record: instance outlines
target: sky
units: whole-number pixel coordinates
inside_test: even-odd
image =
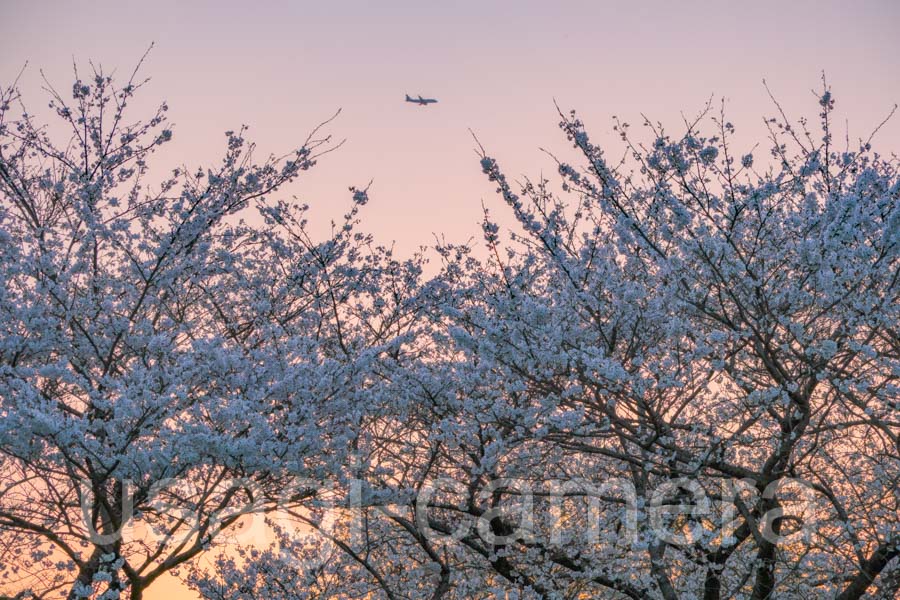
[[[341,108],[342,113],[326,131],[346,143],[285,192],[311,204],[319,226],[343,214],[349,203],[348,187],[372,184],[363,226],[384,243],[395,241],[401,255],[433,241],[438,232],[457,242],[478,235],[482,201],[502,218],[504,209],[480,170],[470,129],[512,178],[553,173],[553,165],[540,148],[563,154],[568,146],[558,128],[554,98],[563,109],[578,108],[594,137],[619,152],[611,121],[614,114],[636,125],[643,114],[676,128],[683,113],[695,114],[710,97],[726,99],[728,114],[749,146],[764,139],[762,117],[775,112],[762,83],[763,77],[791,116],[816,115],[813,93],[824,69],[837,99],[838,116],[848,118],[852,137],[866,136],[900,98],[900,3],[890,1],[614,2],[370,1],[291,2],[183,1],[97,1],[0,0],[0,84],[8,84],[28,61],[20,85],[31,108],[46,106],[39,70],[61,90],[70,86],[72,60],[83,66],[90,60],[125,76],[151,43],[155,44],[142,72],[153,78],[134,109],[143,116],[159,101],[167,100],[175,138],[156,159],[159,169],[215,164],[224,150],[224,131],[246,124],[260,156],[285,152],[301,142],[312,128]],[[900,118],[884,127],[875,144],[888,152],[900,150]],[[423,107],[403,102],[405,93],[438,98],[439,104]]]
[[[284,192],[310,204],[320,226],[349,207],[349,186],[371,186],[362,226],[403,255],[433,242],[437,233],[459,243],[478,236],[483,203],[502,218],[503,206],[480,170],[471,131],[511,177],[553,175],[553,164],[540,148],[564,154],[568,144],[559,130],[554,100],[565,110],[577,108],[595,139],[619,153],[611,116],[638,125],[643,114],[676,130],[682,114],[695,115],[710,97],[726,100],[727,113],[746,149],[766,139],[762,119],[776,112],[761,81],[765,80],[791,117],[816,117],[818,107],[812,90],[820,87],[823,69],[837,101],[837,123],[848,122],[851,139],[867,136],[900,98],[900,3],[892,0],[696,1],[443,1],[253,1],[0,0],[0,85],[9,85],[28,63],[18,83],[28,104],[38,115],[46,106],[40,71],[60,90],[70,87],[73,60],[84,68],[89,60],[125,77],[153,42],[143,73],[152,79],[135,105],[136,116],[146,116],[162,99],[169,103],[174,139],[154,161],[159,169],[216,164],[224,150],[224,131],[246,124],[261,156],[285,153],[303,141],[316,125],[342,109],[326,131],[346,143]],[[884,126],[873,144],[884,153],[900,152],[900,116]],[[168,580],[149,591],[148,600],[181,598]],[[438,104],[422,107],[404,102],[405,93],[437,98]]]

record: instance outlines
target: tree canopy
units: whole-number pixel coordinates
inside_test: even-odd
[[[837,142],[831,133],[834,98],[823,81],[816,126],[779,115],[767,120],[769,152],[734,147],[734,126],[712,104],[673,133],[648,120],[642,137],[617,120],[624,156],[610,161],[576,113],[559,111],[560,127],[578,159],[556,159],[556,177],[511,183],[498,162],[479,146],[480,165],[509,219],[485,209],[481,247],[440,243],[426,252],[440,267],[425,275],[426,254],[401,259],[359,229],[368,190],[351,188],[348,212],[320,242],[309,231],[305,207],[276,196],[334,146],[320,125],[296,151],[258,163],[243,130],[227,133],[224,159],[213,168],[177,170],[150,185],[152,155],[170,139],[165,103],[147,120],[129,121],[129,104],[143,84],[136,73],[122,86],[96,68],[64,95],[49,87],[50,107],[67,130],[61,143],[20,106],[15,85],[0,93],[0,588],[18,597],[138,598],[161,574],[179,569],[205,599],[430,598],[891,598],[900,591],[900,183],[897,158],[876,153],[869,140]],[[264,516],[275,542],[220,550],[240,524]]]

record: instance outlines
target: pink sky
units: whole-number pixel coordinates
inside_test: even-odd
[[[552,174],[553,167],[539,146],[565,154],[567,143],[556,127],[554,97],[564,109],[577,108],[596,137],[618,151],[610,120],[612,114],[638,125],[641,112],[676,129],[682,112],[694,115],[711,95],[728,99],[728,114],[746,148],[765,139],[761,118],[774,112],[761,81],[765,78],[791,116],[815,118],[817,106],[810,90],[819,86],[823,68],[837,98],[837,116],[848,119],[851,139],[867,135],[900,99],[900,3],[893,1],[609,2],[372,1],[264,2],[157,0],[152,2],[3,0],[0,27],[0,85],[7,85],[28,61],[20,83],[29,105],[39,112],[46,106],[38,69],[62,90],[70,87],[72,57],[82,65],[90,59],[125,76],[152,41],[157,43],[143,72],[152,77],[134,117],[165,98],[176,137],[156,163],[161,167],[210,165],[221,156],[225,131],[247,123],[261,154],[285,152],[303,140],[310,129],[340,108],[343,113],[327,130],[347,142],[291,189],[325,218],[340,215],[348,205],[347,186],[373,182],[363,225],[385,243],[395,239],[401,254],[433,241],[435,231],[459,242],[478,235],[482,200],[498,214],[504,211],[479,168],[469,127],[511,176]],[[900,152],[900,116],[886,125],[874,143],[883,153]],[[403,102],[405,93],[437,97],[440,103],[424,108]],[[149,592],[150,600],[177,598],[164,583]]]
[[[222,154],[223,131],[246,123],[262,154],[286,151],[340,107],[344,111],[328,131],[348,141],[291,190],[327,217],[341,214],[348,202],[347,187],[374,181],[364,224],[384,241],[395,240],[401,253],[432,242],[434,231],[460,241],[477,234],[481,200],[503,212],[478,167],[469,127],[513,177],[554,169],[539,147],[565,152],[566,143],[557,129],[553,101],[580,111],[595,136],[616,148],[609,117],[615,114],[636,125],[642,113],[676,127],[682,111],[693,115],[710,95],[727,97],[729,116],[748,145],[762,138],[761,115],[774,112],[760,81],[765,77],[791,115],[816,116],[812,93],[824,68],[834,89],[839,113],[850,120],[851,137],[866,135],[900,98],[900,4],[891,1],[703,2],[373,2],[95,1],[88,3],[5,0],[0,33],[0,83],[8,83],[28,60],[21,85],[33,108],[44,108],[38,69],[65,90],[70,82],[71,62],[93,60],[124,75],[153,40],[156,44],[144,71],[154,79],[143,93],[144,106],[167,99],[176,137],[156,163],[161,166],[210,164]],[[887,152],[900,150],[900,119],[891,121],[875,144]],[[435,96],[441,103],[424,108],[402,102],[405,93]]]

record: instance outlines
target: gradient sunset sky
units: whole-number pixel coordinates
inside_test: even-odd
[[[47,112],[39,69],[61,91],[71,87],[72,58],[86,70],[88,59],[125,77],[152,42],[156,43],[142,72],[151,78],[131,116],[145,116],[158,101],[167,100],[175,138],[155,160],[162,169],[216,163],[224,150],[224,131],[246,123],[260,155],[284,153],[300,143],[314,126],[343,109],[326,131],[347,142],[288,191],[313,206],[313,216],[325,219],[342,215],[349,203],[348,186],[372,184],[362,227],[405,254],[444,232],[449,240],[462,241],[478,236],[482,200],[497,214],[504,210],[479,168],[470,128],[511,177],[553,175],[553,164],[538,148],[565,154],[568,144],[558,129],[554,97],[562,109],[577,108],[596,139],[621,153],[610,122],[613,114],[637,126],[643,113],[677,131],[682,112],[693,116],[711,96],[727,99],[727,111],[745,151],[758,141],[767,150],[762,117],[775,113],[762,82],[764,77],[790,116],[815,118],[818,107],[811,90],[819,88],[823,69],[836,97],[840,139],[847,118],[851,140],[868,135],[900,98],[900,3],[894,0],[705,2],[658,0],[644,2],[340,1],[251,2],[166,0],[69,2],[33,0],[0,0],[0,85],[8,85],[28,62],[19,84],[28,105],[39,115]],[[900,152],[899,116],[884,126],[873,145],[883,153]],[[181,598],[170,580],[148,591],[149,600]],[[440,103],[423,108],[403,101],[406,93],[438,98]]]
[[[432,242],[436,231],[457,242],[478,234],[482,199],[499,214],[503,210],[480,172],[469,127],[512,177],[552,172],[554,167],[538,147],[564,153],[568,145],[558,130],[553,98],[563,109],[578,108],[594,137],[619,150],[611,128],[612,114],[638,125],[641,112],[676,129],[682,112],[694,115],[711,95],[727,98],[728,114],[746,145],[765,140],[761,117],[775,112],[761,82],[764,77],[791,116],[816,116],[813,94],[824,69],[836,95],[838,116],[849,118],[851,138],[866,136],[900,98],[900,3],[892,1],[700,2],[490,2],[379,2],[93,1],[0,0],[0,84],[10,82],[28,60],[20,85],[32,110],[45,107],[39,69],[61,90],[70,85],[72,58],[83,65],[90,59],[125,76],[152,41],[156,43],[143,72],[153,78],[135,107],[134,117],[165,98],[176,137],[157,159],[157,166],[213,164],[222,154],[225,131],[246,123],[261,155],[286,151],[340,107],[343,113],[327,130],[346,145],[327,157],[292,190],[324,217],[340,216],[348,204],[347,186],[373,183],[364,225],[384,241],[395,240],[401,253]],[[900,150],[900,118],[886,124],[875,144],[886,152]],[[436,97],[441,103],[424,108],[403,102],[405,92]]]

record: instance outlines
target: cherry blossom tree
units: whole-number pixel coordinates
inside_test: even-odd
[[[496,219],[485,210],[482,255],[467,245],[436,244],[440,273],[426,280],[421,255],[403,261],[357,229],[367,190],[352,189],[352,208],[321,243],[309,235],[305,207],[272,198],[333,146],[315,131],[296,152],[255,165],[243,131],[228,134],[224,162],[213,170],[179,169],[154,189],[148,185],[150,155],[169,139],[164,106],[147,121],[127,124],[122,115],[140,84],[134,77],[121,89],[97,69],[89,82],[76,81],[70,102],[51,89],[51,107],[72,132],[62,147],[28,114],[12,117],[19,96],[12,86],[0,98],[0,312],[0,562],[5,594],[135,599],[163,573],[186,566],[188,583],[208,600],[348,598],[747,598],[893,598],[900,590],[900,180],[897,157],[878,154],[868,140],[833,139],[834,98],[823,84],[817,124],[790,121],[775,101],[767,152],[735,148],[734,126],[711,105],[673,133],[648,120],[642,137],[617,120],[624,158],[610,162],[576,113],[560,113],[560,128],[574,149],[574,161],[554,158],[559,178],[510,183],[496,159],[480,149],[480,165],[512,219]],[[274,545],[255,540],[220,553],[215,544],[264,514]]]
[[[900,186],[896,160],[871,152],[870,140],[837,150],[830,129],[834,100],[827,86],[819,96],[821,127],[817,136],[783,118],[769,120],[774,167],[759,169],[751,153],[736,156],[730,140],[734,130],[721,114],[710,119],[715,131],[706,137],[699,131],[709,109],[673,140],[660,126],[647,122],[653,145],[637,145],[624,122],[616,125],[628,150],[625,161],[611,166],[575,114],[561,114],[561,128],[586,161],[583,170],[559,161],[563,189],[576,197],[569,205],[556,197],[545,180],[514,191],[495,161],[484,154],[482,166],[520,223],[518,242],[503,257],[496,225],[486,219],[485,236],[495,258],[471,285],[472,307],[459,309],[455,337],[478,367],[477,377],[510,410],[505,460],[495,460],[494,478],[515,476],[539,490],[562,470],[568,480],[623,483],[635,495],[637,534],[632,542],[547,544],[548,536],[532,535],[499,547],[521,583],[548,597],[587,584],[633,597],[857,597],[875,589],[879,573],[898,569],[899,422],[897,413]],[[600,512],[600,531],[620,531],[625,501],[608,490],[590,491],[605,506]],[[523,462],[520,439],[539,462]],[[886,586],[885,597],[896,591],[895,577]]]
[[[649,144],[636,142],[627,123],[615,122],[626,150],[623,160],[611,164],[575,113],[560,113],[560,127],[582,158],[582,167],[558,160],[559,186],[545,180],[512,185],[495,160],[482,151],[481,166],[516,219],[507,243],[501,227],[486,213],[483,231],[489,258],[477,260],[468,247],[438,246],[445,266],[427,301],[441,313],[431,322],[422,360],[393,374],[398,396],[393,417],[362,433],[357,448],[367,459],[357,484],[365,490],[349,528],[325,531],[338,551],[328,562],[340,580],[314,597],[341,598],[364,594],[390,598],[719,598],[894,597],[898,590],[900,454],[900,337],[900,180],[897,159],[873,152],[870,139],[839,147],[832,134],[834,100],[827,86],[819,95],[820,122],[817,133],[783,115],[769,120],[771,154],[735,150],[732,125],[710,106],[675,137],[648,120]],[[280,562],[264,561],[275,580],[292,582],[286,591],[247,596],[292,599],[322,572],[299,569],[281,554]],[[196,580],[246,582],[247,571],[235,566]]]
[[[226,154],[218,167],[176,170],[164,179],[150,170],[152,154],[171,138],[164,104],[146,120],[129,121],[129,105],[144,83],[135,74],[122,86],[93,66],[88,80],[77,75],[70,94],[59,93],[48,84],[50,107],[64,128],[61,145],[21,104],[15,85],[0,93],[0,426],[0,589],[25,597],[136,598],[161,575],[193,559],[248,514],[314,501],[317,491],[310,482],[340,476],[367,404],[378,400],[367,392],[381,359],[399,354],[411,309],[404,292],[419,276],[421,259],[400,261],[355,228],[366,190],[353,190],[351,209],[323,242],[309,235],[305,206],[272,199],[281,187],[298,177],[334,146],[317,128],[297,151],[256,164],[243,130],[226,133]]]

